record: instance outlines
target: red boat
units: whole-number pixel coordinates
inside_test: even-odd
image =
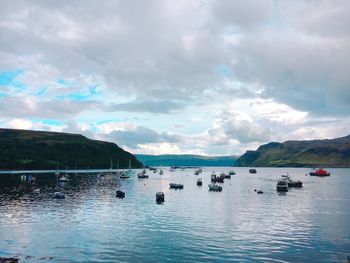
[[[309,173],[311,177],[312,176],[330,176],[330,172],[328,172],[325,170],[321,168],[319,169],[318,169]]]

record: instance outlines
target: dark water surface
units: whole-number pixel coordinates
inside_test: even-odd
[[[48,177],[39,177],[35,184],[20,183],[19,177],[12,176],[12,181],[0,179],[0,257],[17,256],[21,262],[218,262],[346,262],[346,256],[350,255],[350,169],[330,169],[331,176],[324,178],[304,176],[310,170],[295,168],[258,168],[258,174],[249,174],[247,168],[234,168],[237,174],[230,179],[225,179],[222,192],[209,192],[210,174],[214,168],[206,168],[201,175],[195,176],[192,170],[170,172],[166,167],[163,175],[148,172],[150,179],[137,179],[136,174],[129,179],[117,180],[112,175],[101,178],[94,176],[74,176],[70,182],[61,184]],[[292,189],[285,195],[278,194],[275,189],[277,181],[286,171],[295,179],[303,180],[303,189]],[[155,204],[155,195],[156,191],[163,191],[165,195],[165,203],[160,205]],[[61,189],[66,195],[66,199],[58,200],[51,198],[56,189]],[[169,190],[169,182],[184,183],[184,190]],[[115,197],[116,188],[126,191],[126,198],[122,200]],[[203,187],[197,187],[196,181],[199,176],[203,179]],[[264,191],[263,195],[256,194],[253,189],[260,189]],[[228,171],[230,168],[215,168],[217,172]],[[37,188],[41,190],[40,195],[32,191]]]

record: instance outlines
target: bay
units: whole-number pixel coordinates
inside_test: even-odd
[[[225,179],[222,192],[209,192],[210,175],[215,169],[215,173],[226,172],[233,168],[225,167],[206,167],[199,176],[194,175],[194,169],[171,171],[165,166],[163,175],[149,171],[149,179],[139,179],[134,175],[128,179],[117,179],[111,175],[101,177],[93,175],[73,175],[68,183],[59,183],[51,176],[38,175],[35,184],[21,183],[18,176],[11,176],[12,180],[0,178],[0,257],[17,257],[24,262],[211,262],[346,262],[346,256],[350,256],[350,169],[328,169],[332,176],[324,178],[305,176],[311,170],[304,168],[257,168],[257,174],[250,174],[247,168],[234,168],[236,174],[230,179]],[[288,173],[294,179],[303,181],[303,189],[291,189],[284,195],[276,193],[276,184],[281,175]],[[158,190],[165,192],[165,202],[159,206],[155,201],[155,194]],[[62,200],[53,199],[52,194],[58,190],[65,192],[66,198]],[[171,182],[184,184],[184,189],[179,190],[168,189]],[[126,199],[117,199],[114,194],[118,188],[126,193]],[[203,187],[196,186],[196,180],[200,177],[203,181]],[[265,192],[261,195],[256,194],[255,189]],[[40,188],[40,194],[33,191]]]

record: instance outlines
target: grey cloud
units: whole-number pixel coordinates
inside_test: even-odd
[[[160,133],[156,131],[146,127],[138,126],[134,129],[130,130],[116,130],[109,133],[101,135],[105,139],[113,141],[119,145],[126,146],[130,148],[137,149],[139,144],[148,144],[165,142],[172,143],[182,142],[182,135],[173,134],[166,132],[162,132]]]
[[[39,55],[39,62],[53,67],[57,76],[74,78],[83,71],[99,75],[108,89],[116,94],[133,97],[152,98],[156,97],[160,100],[172,99],[186,103],[201,99],[206,90],[217,89],[223,93],[235,93],[235,89],[223,86],[223,77],[214,70],[221,65],[231,66],[233,74],[232,79],[246,83],[260,83],[265,89],[264,96],[271,97],[297,108],[321,114],[340,114],[349,110],[350,92],[348,88],[350,84],[348,71],[349,65],[349,20],[346,14],[350,7],[349,1],[287,1],[283,3],[257,0],[241,1],[204,1],[197,5],[191,2],[186,3],[186,7],[179,8],[175,2],[143,1],[104,1],[103,4],[89,0],[82,4],[78,1],[6,1],[2,2],[0,30],[0,50],[3,57],[7,57],[6,61],[0,61],[0,68],[7,68],[11,66],[11,61],[17,61],[14,66],[21,65],[16,58],[19,54],[30,54]],[[239,45],[231,46],[223,41],[223,34],[238,33],[242,39]],[[115,105],[121,110],[138,110],[143,105]],[[190,37],[190,47],[185,47],[183,41],[184,37]],[[166,113],[181,105],[164,106]],[[249,96],[249,92],[241,91],[232,96]],[[153,112],[157,111],[149,105],[147,110]],[[179,12],[174,12],[174,7],[178,8]],[[246,90],[243,85],[238,90]]]
[[[107,107],[106,108],[107,111],[116,111],[137,112],[161,113],[169,113],[183,109],[187,106],[183,103],[171,101],[161,100],[135,100],[133,101],[125,103],[113,104],[112,104]]]
[[[84,111],[96,108],[97,103],[92,101],[81,101],[77,102],[57,100],[45,101],[30,100],[22,97],[4,97],[0,99],[0,116],[4,117],[23,118],[37,118],[60,119],[67,119],[74,118],[78,114]]]

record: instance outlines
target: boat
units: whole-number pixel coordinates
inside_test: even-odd
[[[138,172],[137,176],[139,179],[148,178],[150,177],[148,175],[143,173],[143,172],[139,173]]]
[[[121,198],[121,199],[125,198],[125,192],[118,190],[116,192],[116,196],[117,198]]]
[[[169,185],[171,189],[183,189],[184,185],[183,184],[171,183]]]
[[[53,196],[54,199],[65,199],[65,194],[64,194],[61,192],[55,192]]]
[[[320,168],[321,169],[318,169],[309,173],[310,176],[322,176],[320,177],[325,176],[330,176],[330,172],[329,172],[324,169]]]
[[[300,188],[302,187],[302,183],[299,179],[298,181],[292,180],[290,176],[289,175],[289,174],[285,175],[280,175],[282,176],[282,180],[286,181],[288,186],[288,187],[292,188],[290,187]]]
[[[216,180],[216,174],[213,172],[211,175],[211,182],[214,182],[215,184]]]
[[[231,176],[237,174],[235,172],[231,170],[231,172],[230,170],[228,174],[231,175]]]
[[[224,178],[231,179],[231,175],[229,173],[225,174],[227,173],[221,173],[220,176],[222,176]]]
[[[68,176],[69,175],[64,176],[66,175],[62,175],[58,180],[60,182],[68,182],[69,181]]]
[[[119,176],[121,179],[126,179],[130,178],[129,173],[127,172],[121,172],[120,171]]]
[[[283,180],[278,180],[277,184],[276,191],[281,192],[288,192],[288,186],[287,181],[282,179]]]
[[[250,170],[249,168],[249,173],[256,174],[257,173],[256,169],[252,168]]]
[[[197,180],[197,186],[202,186],[202,180],[203,179],[199,178]]]
[[[159,204],[163,203],[165,200],[165,196],[163,192],[157,192],[156,195],[156,202]]]
[[[218,185],[214,184],[209,184],[208,187],[209,187],[209,191],[216,191],[221,192],[222,191],[222,187]]]
[[[202,173],[202,169],[200,168],[195,171],[195,175],[200,175],[198,174]]]
[[[162,175],[163,175],[164,172],[162,172],[164,171],[160,169],[159,174]]]

